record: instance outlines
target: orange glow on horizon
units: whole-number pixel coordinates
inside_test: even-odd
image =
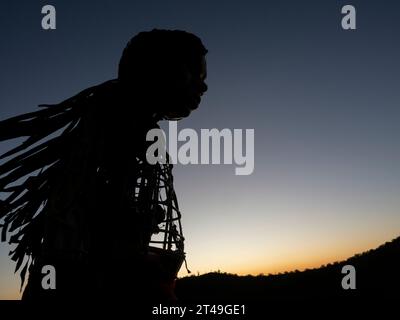
[[[399,235],[396,235],[391,238],[386,237],[382,238],[378,237],[373,239],[367,239],[361,243],[356,243],[350,247],[340,246],[334,246],[328,250],[323,248],[309,253],[303,252],[296,256],[282,256],[281,259],[273,259],[266,257],[260,257],[257,262],[252,261],[252,266],[245,262],[238,264],[237,261],[228,261],[218,266],[211,264],[206,264],[197,270],[194,265],[192,269],[192,274],[205,274],[211,272],[224,272],[232,274],[236,274],[241,276],[250,275],[256,276],[261,274],[265,275],[289,272],[297,270],[302,271],[309,269],[319,268],[324,265],[344,261],[356,255],[378,247],[388,241],[390,241]],[[181,277],[190,276],[183,266],[178,276]],[[272,261],[270,264],[264,261]]]

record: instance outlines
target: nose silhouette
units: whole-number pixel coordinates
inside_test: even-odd
[[[202,96],[208,89],[208,87],[206,83],[202,82],[200,86],[200,95]]]

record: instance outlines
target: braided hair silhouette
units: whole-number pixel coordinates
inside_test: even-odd
[[[17,116],[0,122],[0,141],[23,137],[27,137],[22,143],[1,156],[3,162],[0,168],[0,191],[7,195],[0,200],[1,240],[14,245],[10,255],[21,275],[21,291],[28,271],[29,279],[23,294],[23,300],[41,300],[84,299],[88,297],[113,298],[118,293],[135,288],[142,300],[174,300],[173,285],[178,272],[185,259],[184,242],[180,220],[181,216],[173,186],[172,163],[149,164],[146,160],[146,151],[150,143],[145,139],[149,129],[158,128],[159,120],[178,120],[188,116],[199,105],[202,94],[207,90],[205,58],[207,51],[198,37],[183,30],[155,30],[139,33],[128,42],[120,60],[117,78],[87,89],[61,103],[53,105],[40,105],[41,110]],[[45,290],[42,286],[42,268],[47,265],[55,266],[56,274],[56,290]]]

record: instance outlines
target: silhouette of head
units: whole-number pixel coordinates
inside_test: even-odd
[[[160,119],[177,120],[186,117],[199,106],[203,93],[208,89],[205,83],[206,73],[206,64],[205,57],[207,50],[198,37],[188,32],[177,30],[161,30],[155,29],[151,31],[139,33],[130,40],[124,50],[119,65],[118,78],[128,93],[138,97],[145,102],[145,108],[152,108],[152,112],[156,113]]]

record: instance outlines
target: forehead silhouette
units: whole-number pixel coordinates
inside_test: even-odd
[[[133,78],[140,76],[149,71],[156,72],[168,68],[172,68],[178,64],[184,62],[191,62],[206,54],[207,50],[202,43],[199,37],[186,31],[176,30],[163,30],[155,29],[151,31],[141,32],[132,38],[128,43],[124,50],[119,63],[118,78],[122,80]]]

